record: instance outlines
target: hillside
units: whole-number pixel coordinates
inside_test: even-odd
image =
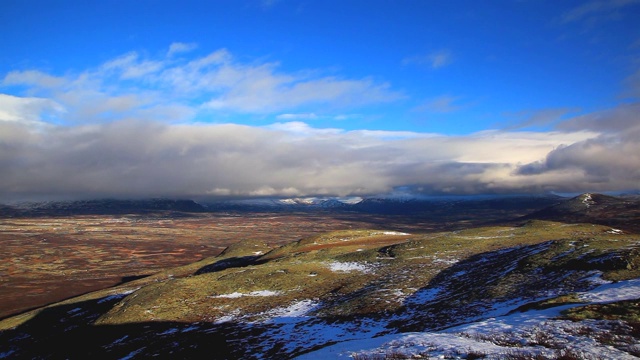
[[[524,217],[524,219],[534,219],[556,221],[560,221],[568,223],[593,223],[614,226],[633,231],[640,231],[640,223],[636,220],[640,218],[640,199],[636,196],[616,197],[599,194],[586,193],[563,202],[542,209]]]
[[[93,354],[109,358],[165,357],[180,358],[196,357],[257,359],[306,357],[311,358],[380,358],[396,356],[430,356],[507,358],[517,352],[559,359],[562,351],[579,352],[585,356],[622,359],[640,357],[640,318],[637,311],[640,292],[640,240],[637,234],[602,225],[531,221],[514,226],[497,226],[427,234],[409,234],[383,230],[358,230],[331,232],[274,248],[258,242],[244,241],[230,247],[220,255],[105,290],[95,292],[0,321],[0,358],[85,358]]]

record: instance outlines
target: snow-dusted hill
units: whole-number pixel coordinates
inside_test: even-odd
[[[564,318],[562,312],[579,306],[571,304],[542,309],[515,311],[514,306],[497,307],[493,314],[487,314],[481,319],[457,326],[438,331],[398,333],[341,342],[300,356],[298,360],[366,358],[409,358],[464,359],[473,358],[496,359],[552,359],[556,358],[593,359],[638,359],[640,355],[637,323],[630,325],[626,321],[594,319],[579,321]],[[640,279],[636,279],[611,283],[597,277],[592,280],[603,283],[588,291],[575,293],[575,299],[582,304],[609,304],[627,300],[635,301],[631,306],[639,306]]]
[[[640,241],[637,234],[605,226],[534,221],[516,226],[498,226],[428,234],[410,234],[381,230],[338,231],[312,237],[270,250],[260,243],[240,242],[219,256],[29,312],[0,322],[0,358],[85,358],[96,354],[108,358],[166,358],[283,359],[300,357],[307,359],[344,358],[370,359],[411,357],[430,358],[564,358],[632,358],[639,355]]]

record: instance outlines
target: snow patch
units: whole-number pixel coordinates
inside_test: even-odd
[[[129,360],[134,358],[146,348],[147,347],[142,347],[142,348],[135,350],[131,352],[125,356],[119,359],[122,360]]]
[[[278,291],[264,290],[258,290],[260,291],[255,291],[248,293],[244,293],[236,292],[228,294],[223,294],[219,295],[211,296],[211,298],[235,298],[248,297],[263,297],[276,296],[281,294],[282,293]]]
[[[346,272],[357,271],[365,273],[369,273],[372,272],[372,267],[365,264],[354,262],[333,262],[329,264],[330,270],[336,272]]]
[[[163,332],[158,334],[159,335],[169,335],[177,333],[179,330],[176,328],[171,328]]]
[[[319,307],[319,303],[315,301],[307,299],[291,303],[289,306],[277,308],[268,311],[265,315],[270,318],[270,321],[278,323],[287,322],[286,318],[287,319],[294,318],[299,318],[306,317],[308,313],[318,308]]]
[[[578,293],[578,297],[585,302],[596,303],[602,303],[626,300],[638,299],[640,296],[640,279],[633,279],[631,280],[621,281],[614,283],[610,283],[604,284],[590,291],[586,292]]]
[[[385,231],[381,233],[384,235],[391,235],[398,236],[411,235],[408,233],[394,231]]]
[[[586,205],[587,208],[594,204],[596,204],[595,203],[592,198],[592,195],[588,193],[584,194],[582,202],[582,203]]]
[[[235,321],[239,318],[240,314],[240,311],[236,309],[227,315],[222,316],[218,318],[214,321],[214,324],[221,324],[229,322]]]
[[[296,359],[343,359],[352,358],[354,354],[374,356],[383,356],[390,352],[403,354],[407,356],[422,356],[428,353],[428,358],[466,358],[463,354],[471,352],[485,354],[486,358],[501,358],[513,351],[511,344],[517,344],[515,349],[524,354],[539,355],[544,358],[553,358],[557,354],[553,348],[540,346],[539,339],[545,339],[559,348],[571,350],[586,357],[613,359],[638,359],[628,353],[610,346],[603,345],[584,334],[585,326],[597,332],[607,333],[612,322],[604,320],[587,320],[579,322],[553,319],[563,311],[577,305],[564,305],[547,309],[522,312],[511,312],[507,315],[490,317],[481,320],[440,331],[393,334],[345,341],[301,356]],[[638,298],[640,291],[640,278],[602,285],[590,291],[579,293],[580,298],[586,302],[608,302]],[[437,289],[426,289],[416,293],[422,302],[434,299],[438,293]],[[511,307],[504,303],[504,307],[496,305],[492,313],[498,314]]]
[[[133,289],[125,291],[124,292],[111,295],[105,297],[97,301],[98,305],[103,303],[121,298],[126,296],[138,290],[139,288],[140,287]]]

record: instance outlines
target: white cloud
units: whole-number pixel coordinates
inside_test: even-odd
[[[438,69],[450,64],[453,60],[453,57],[450,51],[446,49],[436,51],[426,55],[416,56],[406,58],[402,60],[403,65],[414,64],[423,65],[427,65],[433,69]]]
[[[75,73],[69,71],[63,78],[35,70],[16,71],[7,73],[1,85],[23,87],[24,93],[51,100],[64,106],[68,112],[67,119],[74,122],[109,121],[125,118],[143,119],[146,115],[158,112],[153,110],[168,107],[178,108],[188,107],[192,110],[179,112],[192,116],[198,112],[244,113],[267,114],[280,112],[287,114],[311,114],[314,109],[333,109],[356,108],[364,105],[391,102],[403,97],[402,93],[392,90],[389,84],[375,81],[370,78],[354,79],[317,75],[322,72],[313,70],[294,72],[279,71],[279,63],[243,63],[236,61],[230,52],[225,49],[220,49],[204,56],[187,58],[162,57],[154,59],[147,58],[134,51],[110,60],[94,68]],[[173,43],[169,50],[171,54],[190,49],[192,44]],[[190,119],[184,118],[171,121],[186,121]]]
[[[48,99],[29,97],[18,97],[0,93],[0,121],[6,121],[26,123],[37,124],[42,124],[45,120],[50,120],[64,113],[65,109],[60,104]]]
[[[464,108],[466,106],[458,103],[461,97],[457,96],[446,95],[442,95],[428,100],[414,109],[416,111],[424,112],[441,113],[448,113],[458,111]]]
[[[318,118],[318,116],[314,113],[289,113],[285,114],[281,114],[275,117],[278,119],[281,120],[313,120]]]
[[[311,127],[307,123],[298,121],[291,121],[283,123],[275,123],[265,127],[265,128],[273,130],[283,131],[292,134],[309,136],[310,135],[335,134],[342,133],[342,130],[338,129],[325,128],[321,129]]]
[[[301,122],[276,123],[268,127],[255,127],[235,125],[174,124],[146,121],[120,121],[101,124],[51,127],[44,131],[38,131],[23,123],[0,121],[0,143],[5,144],[0,159],[0,198],[50,196],[82,197],[129,196],[141,197],[154,196],[200,197],[215,196],[312,196],[316,195],[355,196],[388,192],[398,187],[409,186],[412,191],[431,193],[470,193],[551,190],[563,191],[597,185],[616,188],[637,180],[637,156],[632,156],[637,147],[624,147],[635,143],[623,141],[619,146],[599,144],[598,134],[593,132],[554,132],[548,133],[492,131],[457,137],[407,132],[349,131],[338,129],[318,129]],[[596,141],[599,147],[588,148],[583,158],[576,158],[577,150],[565,156],[567,167],[551,165],[562,149],[577,149],[590,141]],[[596,170],[613,164],[619,169],[595,178]],[[535,169],[526,164],[544,164]]]
[[[247,68],[242,71],[238,68],[226,68],[227,72],[240,74],[229,91],[224,91],[222,95],[215,97],[205,105],[213,109],[234,111],[248,113],[264,113],[275,112],[287,109],[296,109],[303,106],[329,106],[335,108],[356,107],[369,104],[392,102],[403,97],[401,93],[390,90],[390,85],[385,83],[379,84],[370,79],[353,80],[328,77],[308,79],[303,76],[284,75],[276,73],[274,66],[262,66],[253,68]]]
[[[182,53],[189,52],[197,48],[199,46],[195,43],[189,43],[175,42],[171,44],[167,53],[167,56],[170,57],[176,54]]]
[[[334,121],[335,120],[340,120],[338,121],[353,119],[362,118],[362,115],[360,114],[340,114],[333,116]]]
[[[30,85],[42,88],[56,88],[64,85],[68,81],[63,78],[49,75],[36,70],[29,70],[27,71],[13,71],[8,73],[5,77],[2,82],[3,85],[14,85],[18,84],[25,85]]]

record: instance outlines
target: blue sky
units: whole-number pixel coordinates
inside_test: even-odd
[[[640,86],[640,0],[541,1],[289,1],[27,1],[6,0],[0,3],[0,125],[5,127],[0,141],[5,153],[0,162],[10,175],[0,182],[0,193],[4,198],[122,196],[343,196],[385,193],[401,188],[430,194],[457,193],[575,191],[616,191],[640,188],[634,135],[639,122],[636,114]],[[137,132],[147,143],[141,148],[110,148],[121,132]],[[220,133],[241,143],[253,138],[253,144],[236,150],[218,146]],[[278,154],[286,149],[299,156],[294,159],[260,157],[267,152]],[[181,176],[158,162],[170,163],[176,153],[183,153],[175,166],[183,170]],[[261,173],[245,170],[257,157]],[[77,144],[79,151],[63,150],[62,143]],[[605,159],[628,157],[626,162],[613,164]],[[77,173],[76,178],[66,179],[57,171]],[[47,184],[26,178],[35,174]],[[362,155],[362,148],[379,155]]]

